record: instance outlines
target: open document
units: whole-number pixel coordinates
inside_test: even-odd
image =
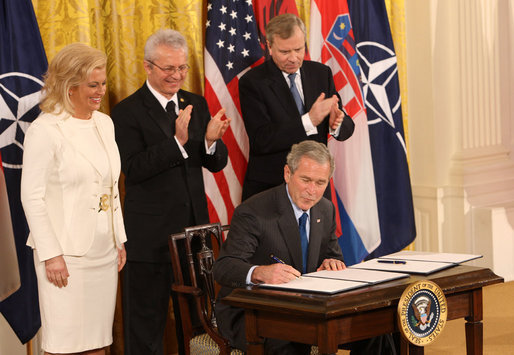
[[[396,253],[391,254],[354,265],[351,268],[388,271],[415,274],[422,274],[426,275],[435,272],[458,265],[464,262],[476,259],[482,257],[481,255],[471,254],[445,253],[410,251],[401,251]]]
[[[447,253],[428,252],[414,251],[402,251],[395,253],[384,256],[378,259],[408,260],[412,260],[432,262],[441,262],[458,264],[483,257],[481,256],[483,255],[473,254]]]
[[[373,259],[357,264],[353,265],[349,268],[359,269],[378,270],[396,272],[414,274],[428,274],[455,266],[455,264],[451,263],[409,260],[398,260],[395,262],[390,259]]]
[[[410,275],[394,272],[390,272],[356,269],[348,268],[343,270],[333,271],[326,270],[305,274],[301,277],[284,284],[260,284],[259,286],[263,287],[292,290],[325,293],[331,294],[345,291],[405,277]]]
[[[342,280],[310,277],[303,277],[303,276],[286,283],[280,284],[259,284],[260,287],[273,288],[280,289],[323,293],[332,294],[370,285],[364,282]]]
[[[347,269],[335,271],[324,270],[306,274],[302,275],[302,277],[310,277],[323,278],[344,280],[364,282],[368,284],[374,284],[388,281],[409,276],[408,274],[404,274],[395,272],[391,272],[371,270],[362,269],[346,268]]]
[[[427,275],[448,268],[452,267],[461,263],[482,257],[481,255],[406,251],[401,251],[392,254],[353,265],[343,270],[335,271],[323,270],[302,275],[302,277],[283,284],[260,284],[261,287],[325,293],[331,294],[393,280],[409,276],[409,274],[418,274]]]

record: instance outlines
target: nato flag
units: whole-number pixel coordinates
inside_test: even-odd
[[[397,64],[385,3],[381,0],[373,1],[347,0],[361,66],[363,89],[366,105],[378,208],[381,237],[381,244],[369,257],[376,257],[389,254],[401,250],[412,242],[416,236],[411,188],[402,120],[401,103]]]
[[[20,200],[20,187],[24,134],[29,125],[39,114],[38,106],[42,84],[41,78],[47,67],[47,62],[31,0],[0,0],[0,150],[7,188],[21,282],[20,289],[0,303],[0,310],[22,343],[28,342],[37,332],[41,324],[40,319],[36,278],[34,268],[32,250],[25,245],[29,231]]]

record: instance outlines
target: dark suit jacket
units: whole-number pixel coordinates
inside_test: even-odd
[[[318,134],[307,136],[293,98],[288,85],[281,71],[271,59],[249,71],[239,80],[239,90],[242,115],[249,140],[250,147],[249,160],[243,190],[244,198],[252,195],[260,190],[250,191],[256,182],[266,186],[277,186],[283,182],[283,168],[286,162],[286,157],[293,144],[306,140],[313,140],[326,144],[329,131],[329,116],[317,127]],[[320,63],[308,61],[304,61],[300,70],[302,82],[306,112],[310,110],[315,101],[322,92],[328,97],[337,94],[330,68]],[[353,135],[354,123],[350,116],[345,116],[341,126],[339,134],[335,139],[344,140]]]
[[[184,159],[174,138],[174,126],[163,108],[144,83],[141,88],[114,107],[111,116],[114,120],[116,139],[120,151],[122,170],[125,175],[125,188],[124,217],[127,239],[126,247],[128,261],[165,262],[170,260],[167,239],[169,234],[179,232],[185,227],[190,225],[208,223],[209,219],[202,172],[202,166],[213,172],[223,169],[227,162],[227,148],[221,140],[217,141],[216,151],[214,155],[206,155],[204,137],[210,114],[206,102],[203,97],[182,90],[178,92],[179,108],[183,109],[189,104],[194,105],[188,131],[190,137],[184,147],[189,157]]]
[[[266,265],[274,263],[269,254],[275,254],[286,263],[298,270],[302,270],[302,263],[301,246],[298,223],[286,191],[286,186],[282,184],[252,197],[237,207],[233,215],[227,240],[223,244],[219,256],[214,265],[213,271],[215,280],[222,286],[218,296],[219,300],[228,295],[234,287],[246,287],[246,279],[248,272],[253,265]],[[324,198],[310,209],[310,231],[307,272],[314,272],[326,258],[334,258],[342,260],[342,254],[335,233],[335,209],[331,202]],[[218,301],[216,305],[216,312],[219,328],[222,334],[227,337],[233,346],[245,349],[244,313],[242,309],[230,307]]]

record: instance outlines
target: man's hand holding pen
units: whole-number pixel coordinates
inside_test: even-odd
[[[276,264],[257,266],[253,271],[251,278],[252,283],[259,284],[257,283],[278,284],[285,283],[290,281],[301,276],[300,272],[292,267],[292,266],[281,263],[274,263]]]
[[[261,283],[274,284],[279,284],[288,282],[296,278],[301,278],[301,273],[289,265],[273,254],[270,254],[270,258],[275,262],[275,264],[259,266],[254,269],[251,278],[251,282],[255,284]],[[317,271],[324,270],[342,270],[346,268],[345,264],[341,261],[336,259],[325,259],[317,270]]]

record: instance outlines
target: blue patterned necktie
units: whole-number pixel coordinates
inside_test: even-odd
[[[302,272],[304,275],[307,271],[308,248],[308,241],[307,236],[306,225],[308,217],[307,213],[303,213],[299,219],[299,228],[301,240],[302,253],[303,263],[303,267]]]
[[[292,94],[296,104],[298,110],[301,116],[302,115],[306,112],[305,111],[304,106],[301,98],[295,83],[295,78],[297,74],[293,73],[288,75],[288,77],[290,81],[290,90]]]

